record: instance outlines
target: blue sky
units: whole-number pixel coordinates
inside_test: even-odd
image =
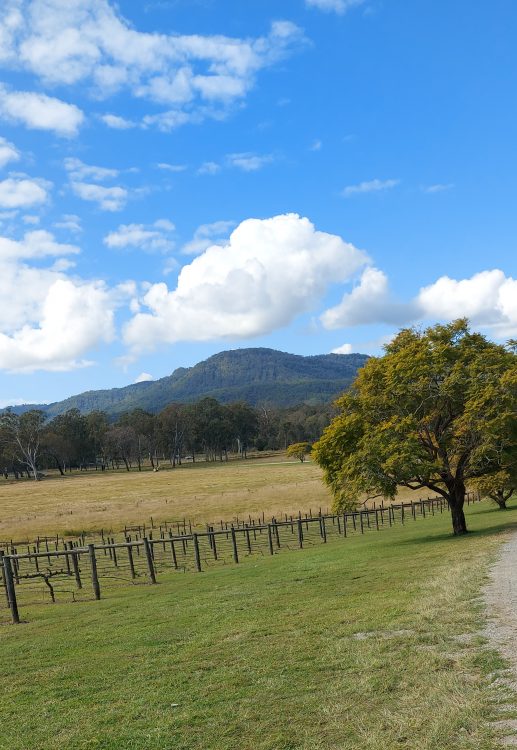
[[[468,315],[477,329],[500,341],[517,336],[515,84],[517,69],[517,9],[511,0],[484,3],[414,0],[156,0],[112,3],[107,0],[5,0],[0,17],[0,404],[54,401],[87,389],[125,385],[140,378],[157,378],[226,348],[267,346],[301,354],[358,351],[376,354],[400,326],[426,324]]]

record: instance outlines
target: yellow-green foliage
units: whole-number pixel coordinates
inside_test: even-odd
[[[383,357],[371,358],[360,371],[350,392],[343,395],[337,402],[340,412],[314,447],[313,456],[323,469],[325,480],[333,492],[336,508],[346,507],[357,501],[361,493],[394,496],[399,486],[415,489],[426,488],[447,498],[452,508],[456,532],[461,533],[461,517],[466,484],[476,478],[498,473],[505,463],[516,461],[515,418],[517,411],[517,356],[508,348],[494,344],[481,335],[469,331],[467,321],[460,320],[445,326],[439,325],[424,331],[403,329],[388,346]]]
[[[294,457],[298,459],[303,463],[307,454],[311,452],[312,447],[310,443],[306,442],[297,442],[299,443],[294,443],[288,446],[287,451],[287,455],[290,457]]]

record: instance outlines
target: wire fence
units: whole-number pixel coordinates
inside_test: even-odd
[[[154,585],[166,571],[197,572],[230,564],[237,565],[249,557],[257,555],[275,555],[287,550],[304,549],[327,543],[329,539],[346,538],[392,527],[442,513],[448,509],[447,503],[441,496],[410,502],[335,514],[318,512],[280,518],[237,519],[232,523],[221,521],[217,524],[194,525],[190,522],[165,522],[159,525],[126,527],[116,533],[94,532],[67,539],[60,537],[39,537],[34,540],[4,542],[0,554],[1,583],[3,590],[0,594],[0,622],[20,623],[23,608],[35,604],[100,599],[119,585]],[[479,494],[468,493],[467,504],[480,501]]]

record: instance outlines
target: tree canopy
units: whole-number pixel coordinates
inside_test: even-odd
[[[514,346],[506,347],[493,343],[480,334],[470,331],[466,320],[462,319],[446,325],[438,325],[425,330],[403,329],[385,349],[385,356],[371,358],[360,371],[351,389],[336,402],[340,412],[327,428],[313,450],[313,455],[324,471],[324,478],[334,495],[336,508],[352,507],[363,495],[395,497],[398,487],[408,487],[415,490],[428,489],[447,499],[451,511],[454,534],[464,534],[467,530],[463,507],[468,484],[486,476],[497,482],[496,475],[514,476],[517,447],[515,429],[517,410],[517,359]]]
[[[289,445],[286,452],[288,457],[294,457],[298,459],[303,463],[307,454],[311,452],[312,447],[310,443],[306,442],[297,442]]]

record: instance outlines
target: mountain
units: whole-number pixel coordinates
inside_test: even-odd
[[[242,400],[254,405],[266,402],[278,406],[290,406],[302,403],[329,403],[352,382],[358,369],[364,365],[368,357],[362,354],[333,354],[310,356],[295,355],[265,348],[248,348],[221,352],[189,368],[178,368],[170,375],[155,381],[145,382],[107,390],[88,391],[61,401],[45,405],[29,404],[13,407],[13,411],[20,413],[35,408],[42,409],[51,418],[75,407],[84,413],[100,409],[115,417],[136,407],[157,413],[170,402],[191,402],[210,395],[224,404]]]

